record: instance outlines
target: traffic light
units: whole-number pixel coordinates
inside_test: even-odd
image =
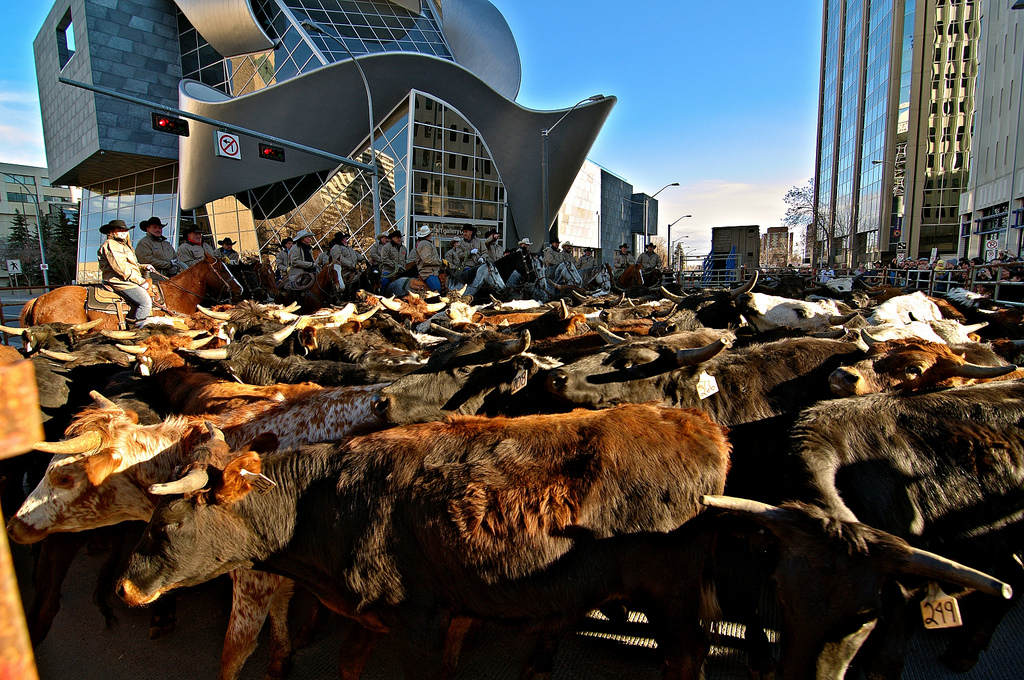
[[[185,137],[189,136],[189,128],[187,120],[161,113],[152,112],[152,126],[154,130],[174,134]]]
[[[260,143],[259,146],[259,153],[261,158],[281,162],[285,162],[285,150],[283,147]]]

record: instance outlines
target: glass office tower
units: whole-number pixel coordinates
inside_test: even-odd
[[[902,242],[911,256],[928,255],[934,247],[942,254],[956,253],[959,195],[966,182],[966,159],[969,149],[978,27],[975,0],[825,0],[824,12],[818,146],[815,175],[816,195],[813,258],[816,263],[846,266],[891,259]]]

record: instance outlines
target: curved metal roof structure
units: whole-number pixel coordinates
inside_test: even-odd
[[[541,131],[561,121],[549,135],[549,184],[551,205],[560,206],[616,100],[613,96],[568,110],[544,112],[525,109],[501,94],[469,69],[445,59],[416,53],[384,52],[358,58],[366,74],[378,116],[386,115],[415,89],[452,104],[476,127],[486,142],[506,189],[508,203],[520,237],[528,236],[535,242],[546,242],[548,225],[543,224],[541,153]],[[346,59],[234,99],[196,81],[183,81],[179,88],[179,105],[183,110],[257,130],[340,155],[348,155],[365,143],[368,124],[364,88],[354,62]],[[271,163],[258,157],[258,139],[241,137],[241,162],[214,155],[214,128],[194,122],[191,136],[179,139],[181,207],[188,209],[256,187],[334,168],[331,161],[289,150],[284,163]]]
[[[224,56],[233,56],[267,50],[273,48],[275,43],[260,26],[251,7],[249,0],[175,0],[176,5],[196,29],[218,53]]]
[[[521,63],[518,48],[510,28],[501,13],[487,0],[441,0],[442,29],[455,61],[476,74],[502,95],[513,100],[517,97],[521,83]]]

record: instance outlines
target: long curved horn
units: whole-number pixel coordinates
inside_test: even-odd
[[[587,305],[587,298],[582,295],[576,290],[572,290],[571,295],[582,305]]]
[[[430,327],[432,331],[439,335],[447,338],[450,340],[459,340],[466,337],[466,335],[435,323],[431,322]]]
[[[203,329],[199,329],[197,330],[187,330],[180,333],[181,335],[185,335],[192,338],[198,337],[198,336],[208,332],[207,330]]]
[[[298,310],[302,305],[298,302],[294,302],[279,310],[284,313],[293,313]]]
[[[206,470],[201,468],[196,468],[180,479],[171,482],[159,484],[154,484],[148,487],[148,493],[155,495],[167,495],[182,494],[199,490],[206,486],[209,480],[208,474]]]
[[[120,341],[131,340],[135,340],[139,334],[135,331],[107,330],[101,330],[100,334],[108,338]]]
[[[559,310],[559,315],[560,319],[565,320],[569,319],[570,315],[569,310],[565,302],[564,298],[560,298],[559,301],[560,305]]]
[[[208,420],[204,420],[204,426],[206,427],[207,431],[212,437],[214,440],[221,441],[225,441],[225,436],[223,432],[215,426],[212,422]]]
[[[779,508],[771,505],[749,499],[718,495],[704,495],[701,499],[701,503],[707,506],[721,509],[738,511],[760,515],[770,515],[779,513]]]
[[[668,299],[674,303],[679,303],[683,301],[683,297],[674,294],[669,291],[663,286],[660,289],[663,296]]]
[[[143,354],[148,351],[148,347],[144,346],[134,345],[126,345],[115,343],[115,347],[121,351],[131,354],[135,355],[139,355]]]
[[[97,319],[95,320],[78,324],[74,324],[71,326],[71,330],[78,333],[86,333],[102,323],[103,323],[103,319]]]
[[[749,280],[740,287],[730,291],[730,297],[735,300],[741,295],[750,291],[756,284],[759,276],[759,272],[755,270]]]
[[[364,322],[379,311],[381,307],[381,303],[379,302],[369,311],[365,311],[360,314],[352,314],[351,321],[356,322]]]
[[[73,361],[77,358],[74,354],[63,352],[54,351],[46,349],[39,350],[42,355],[55,360],[65,362]]]
[[[301,321],[301,317],[300,319],[280,330],[270,335],[275,343],[279,344],[289,337],[297,328]]]
[[[720,339],[704,347],[693,349],[684,349],[676,350],[676,359],[678,366],[690,366],[699,364],[707,361],[713,358],[730,346],[726,341]]]
[[[455,292],[461,297],[461,296],[465,295],[465,292],[468,288],[468,284],[464,284],[463,287],[454,291]]]
[[[953,374],[959,377],[977,379],[990,379],[1000,377],[1014,372],[1019,369],[1016,365],[1000,366],[984,366],[973,364],[964,364],[954,368]]]
[[[389,298],[381,298],[379,303],[386,308],[392,311],[396,312],[400,311],[401,307],[401,302],[398,302],[393,296]]]
[[[228,350],[227,346],[222,348],[206,350],[197,350],[193,352],[194,355],[207,360],[226,360],[228,357]]]
[[[989,324],[986,322],[981,322],[981,323],[963,326],[963,331],[965,334],[974,333],[986,327]]]
[[[530,346],[532,340],[529,330],[524,330],[519,338],[502,343],[501,355],[505,357],[513,356],[525,352]]]
[[[216,312],[206,308],[200,305],[196,305],[198,310],[205,315],[218,320],[224,321],[228,321],[231,317],[229,313],[225,312]]]
[[[830,324],[835,326],[839,326],[849,322],[854,318],[860,314],[857,312],[853,312],[847,315],[830,315],[829,320]]]
[[[89,395],[97,406],[101,408],[109,408],[116,409],[123,412],[124,410],[120,406],[104,396],[96,390],[91,390]]]
[[[1013,594],[1011,586],[989,575],[930,552],[911,547],[910,554],[900,565],[900,572],[953,583],[1009,600]]]
[[[208,337],[200,340],[194,340],[190,343],[189,348],[193,350],[201,348],[215,339],[212,335]]]
[[[873,337],[867,329],[862,328],[860,334],[861,339],[869,349],[876,344],[883,341],[874,337]]]
[[[624,343],[628,341],[626,338],[616,335],[603,326],[596,326],[596,331],[606,344],[612,345],[616,345]]]
[[[91,431],[72,438],[58,442],[38,442],[33,445],[33,449],[42,452],[54,454],[69,454],[84,453],[96,450],[102,444],[102,436],[97,432]]]
[[[0,325],[0,331],[7,334],[12,335],[21,335],[25,328],[17,327],[13,327],[4,325]]]
[[[444,302],[439,302],[432,304],[426,304],[426,310],[428,313],[435,314],[443,310],[448,304]]]
[[[664,314],[660,314],[652,313],[652,318],[662,319],[669,318],[678,311],[678,303],[674,303],[670,309]]]

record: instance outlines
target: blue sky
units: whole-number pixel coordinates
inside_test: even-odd
[[[786,208],[781,198],[791,186],[803,184],[813,173],[822,0],[700,2],[693,0],[618,1],[604,0],[491,0],[505,16],[517,41],[524,71],[518,103],[536,109],[566,108],[593,94],[615,95],[619,100],[589,157],[632,183],[638,191],[654,192],[670,182],[682,183],[660,193],[660,229],[682,215],[693,214],[673,228],[673,237],[690,233],[688,243],[703,253],[708,247],[711,227],[738,224],[777,226]],[[48,0],[6,0],[4,21],[0,23],[0,41],[5,45],[6,67],[0,78],[0,139],[5,141],[1,161],[45,166],[31,43],[52,3]]]

